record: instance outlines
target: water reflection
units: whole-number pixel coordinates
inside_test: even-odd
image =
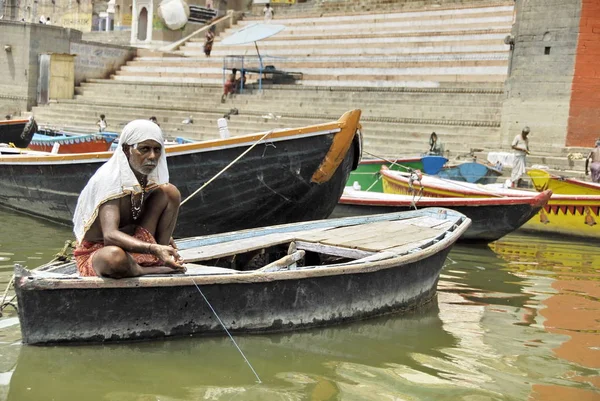
[[[0,400],[231,400],[440,400],[600,400],[600,321],[600,250],[593,244],[518,235],[511,235],[487,247],[458,246],[453,249],[440,281],[437,301],[425,309],[407,316],[390,316],[347,325],[290,334],[261,336],[237,336],[237,340],[264,382],[259,385],[239,354],[227,338],[191,338],[158,342],[103,346],[45,347],[21,346],[18,322],[15,312],[8,310],[0,321]],[[70,229],[0,210],[0,216],[6,224],[0,234],[0,283],[9,281],[14,261],[23,261],[31,265],[50,259],[71,236]]]
[[[553,353],[560,359],[571,363],[567,369],[559,374],[561,378],[568,380],[568,383],[546,384],[533,384],[531,398],[535,400],[562,399],[585,400],[600,399],[600,376],[597,369],[600,368],[600,285],[599,281],[600,263],[600,253],[597,248],[585,243],[570,241],[558,242],[523,236],[492,245],[493,250],[509,262],[509,269],[520,274],[527,274],[534,285],[540,281],[548,281],[547,296],[540,301],[539,316],[545,332],[555,334],[565,339],[552,347]],[[573,383],[581,384],[574,387]]]
[[[237,340],[265,384],[254,386],[254,376],[227,338],[196,338],[147,343],[119,344],[109,346],[43,347],[23,346],[19,354],[17,364],[11,380],[8,400],[37,400],[41,399],[74,400],[84,399],[111,400],[132,400],[131,395],[152,395],[149,399],[223,399],[242,394],[244,399],[251,395],[257,399],[305,399],[306,394],[315,399],[335,399],[336,394],[340,394],[344,385],[353,385],[354,379],[339,381],[353,365],[362,371],[368,368],[388,370],[390,366],[402,366],[411,371],[434,377],[440,372],[422,365],[411,356],[426,353],[433,357],[444,357],[438,350],[452,347],[457,340],[443,330],[437,305],[433,302],[427,309],[403,317],[391,316],[354,324],[289,334],[261,336],[239,336]]]

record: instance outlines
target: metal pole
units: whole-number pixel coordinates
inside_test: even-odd
[[[256,41],[254,43],[258,55],[259,61],[259,92],[263,91],[262,90],[262,81],[263,67],[262,60]]]

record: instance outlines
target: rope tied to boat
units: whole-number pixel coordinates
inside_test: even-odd
[[[417,210],[416,203],[421,199],[423,195],[424,189],[422,182],[423,175],[422,175],[421,171],[417,169],[418,170],[411,170],[408,182],[409,189],[413,195],[411,202],[411,207]],[[415,181],[419,183],[420,187],[419,191],[416,191],[413,185]],[[418,200],[416,198],[418,194]]]
[[[214,176],[206,182],[198,189],[191,194],[184,200],[181,202],[180,206],[184,205],[185,203],[200,192],[223,173],[227,170],[255,147],[268,136],[275,131],[271,130],[263,135],[263,136],[245,151],[236,158]]]

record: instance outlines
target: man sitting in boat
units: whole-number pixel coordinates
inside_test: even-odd
[[[429,155],[443,156],[444,152],[444,146],[443,144],[439,139],[436,133],[432,132],[429,139],[429,149],[427,153]]]
[[[185,271],[172,238],[180,203],[180,193],[174,185],[170,184],[162,132],[158,125],[148,120],[135,120],[125,126],[119,140],[119,145],[112,156],[91,178],[79,197],[73,220],[74,230],[78,245],[74,252],[80,276],[99,276],[115,278],[131,277],[149,274],[171,273]]]

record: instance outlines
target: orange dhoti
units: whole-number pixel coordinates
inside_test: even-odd
[[[97,275],[92,265],[93,256],[95,252],[101,249],[105,246],[104,243],[87,241],[83,240],[74,251],[74,255],[76,260],[79,275],[85,277],[92,277]],[[159,266],[164,264],[155,256],[150,254],[136,253],[129,253],[140,266]],[[150,244],[155,244],[157,243],[153,236],[149,231],[138,225],[133,236],[137,239]]]

